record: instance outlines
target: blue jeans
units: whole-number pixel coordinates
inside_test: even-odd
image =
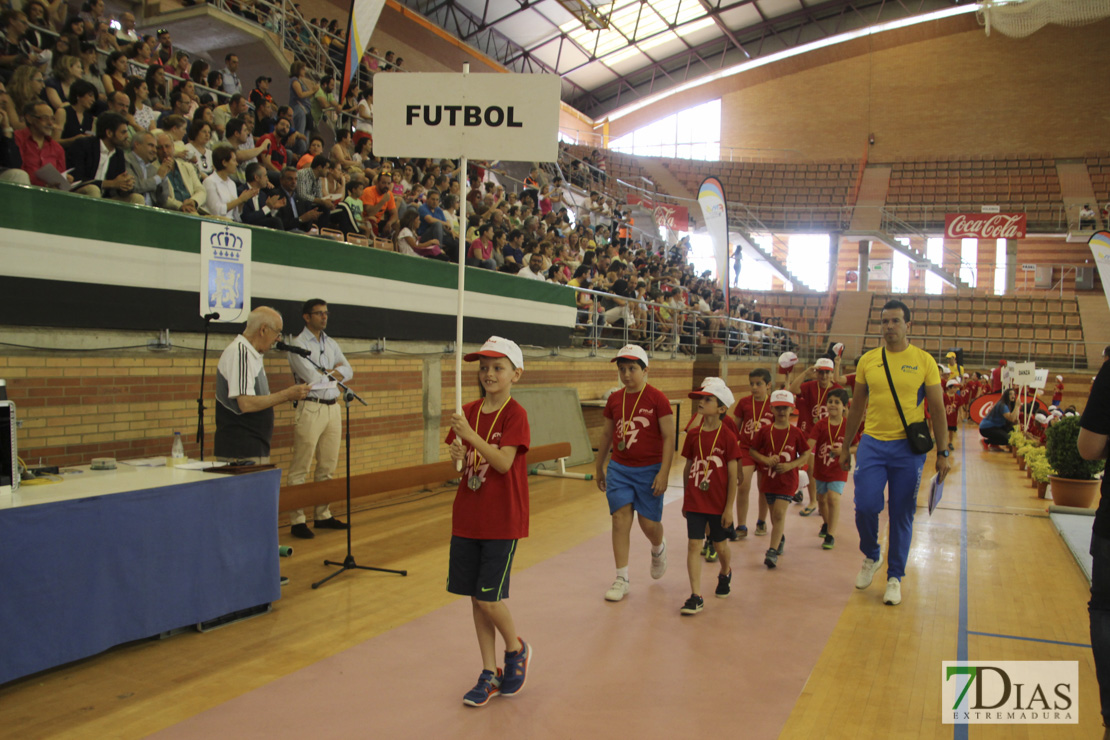
[[[916,496],[926,455],[913,453],[906,439],[887,441],[879,440],[864,434],[858,447],[854,477],[855,493],[856,524],[860,539],[860,551],[868,558],[877,561],[881,558],[881,548],[878,541],[879,529],[879,515],[884,509],[884,490],[889,486],[890,522],[887,577],[901,579],[905,574],[905,568],[911,543],[913,521],[916,509]]]
[[[1090,635],[1100,695],[1101,712],[1105,722],[1110,722],[1110,540],[1092,533],[1090,552],[1093,559],[1091,579],[1091,598],[1088,605],[1090,620]]]
[[[300,133],[306,133],[307,121],[310,115],[308,109],[296,103],[291,106],[293,113],[293,129]]]

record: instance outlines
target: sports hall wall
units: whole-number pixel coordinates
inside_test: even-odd
[[[972,14],[892,31],[819,50],[724,79],[666,99],[613,122],[609,131],[614,138],[669,114],[715,98],[722,98],[722,146],[769,150],[797,150],[789,154],[769,151],[762,156],[810,159],[860,159],[870,133],[876,136],[868,154],[870,161],[895,161],[913,157],[1044,153],[1054,156],[1074,156],[1106,148],[1106,122],[1110,116],[1110,97],[1102,94],[1104,61],[1099,51],[1110,29],[1110,20],[1074,29],[1048,26],[1025,39],[1012,39],[995,32],[988,38]]]

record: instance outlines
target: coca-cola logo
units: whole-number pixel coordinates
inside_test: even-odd
[[[688,212],[685,207],[666,205],[661,204],[655,207],[654,212],[654,217],[657,224],[662,227],[675,231],[688,231]]]
[[[1026,213],[1016,214],[947,214],[945,218],[945,238],[1008,239],[1024,238],[1026,234]]]

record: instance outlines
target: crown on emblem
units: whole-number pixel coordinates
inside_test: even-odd
[[[225,227],[223,232],[213,233],[209,240],[212,247],[214,256],[227,259],[239,260],[243,247],[243,239],[230,231],[230,227]]]

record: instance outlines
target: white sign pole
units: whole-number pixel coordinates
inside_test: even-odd
[[[468,192],[467,173],[468,162],[465,154],[461,157],[459,174],[460,184],[459,212],[460,232],[458,239],[458,257],[456,341],[455,374],[455,391],[456,413],[462,415],[462,381],[465,275],[466,259],[468,247],[466,243],[467,215],[465,204]],[[470,72],[470,62],[463,62],[464,81]],[[456,471],[462,471],[462,461],[456,461]]]

